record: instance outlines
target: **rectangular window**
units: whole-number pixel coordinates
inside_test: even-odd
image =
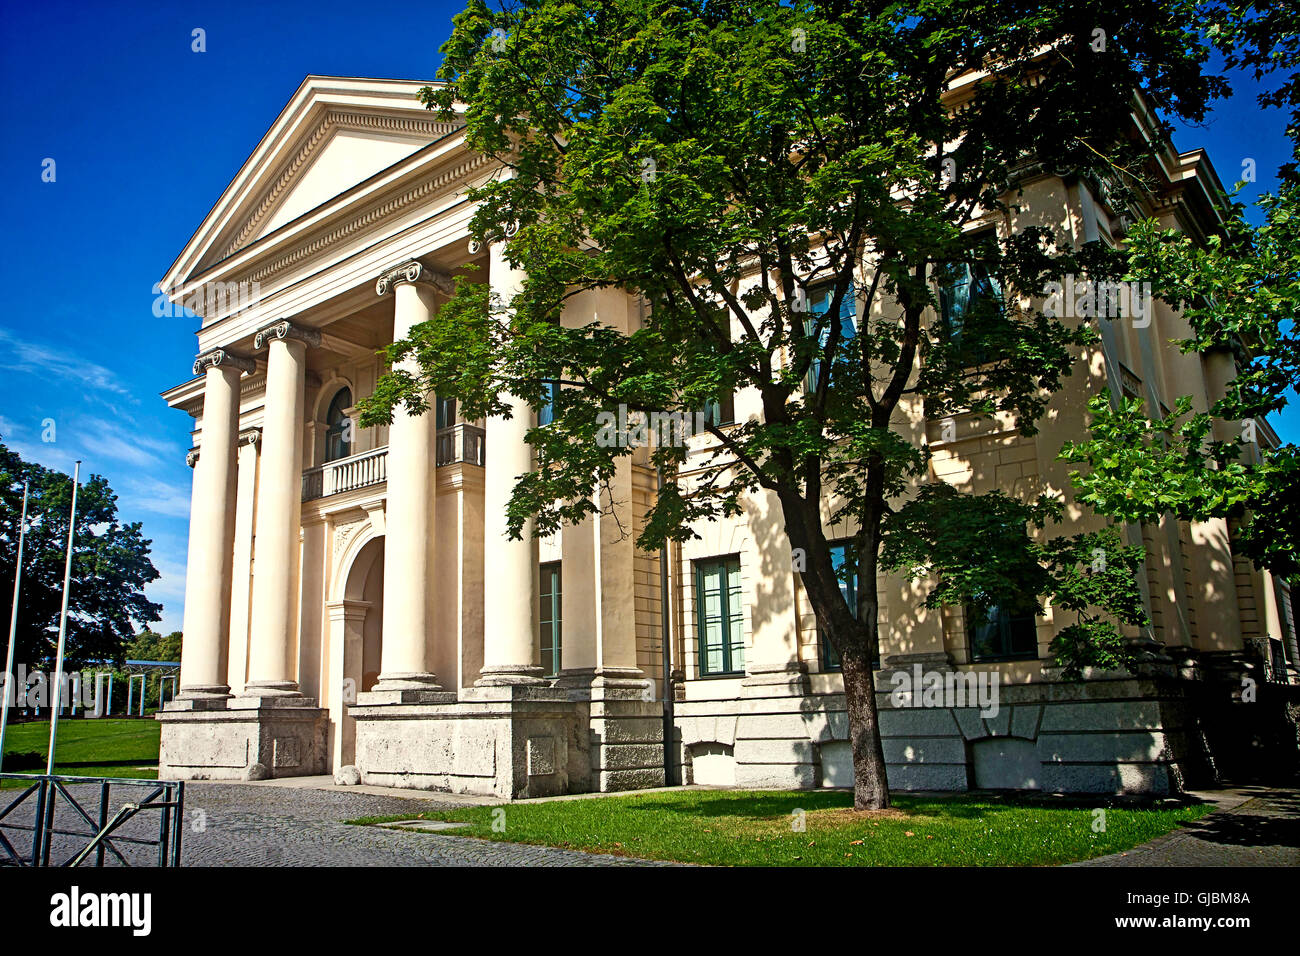
[[[995,605],[981,613],[969,605],[965,610],[966,627],[972,662],[1022,659],[1037,659],[1038,652],[1035,616],[1032,610],[1025,614]]]
[[[555,677],[562,667],[562,616],[561,565],[558,561],[540,565],[540,629],[541,665],[546,676]]]
[[[853,615],[857,615],[857,593],[860,580],[856,565],[857,557],[852,540],[830,543],[832,565],[840,581],[840,590]],[[840,656],[819,626],[818,635],[824,670],[839,670],[842,665]],[[873,667],[879,667],[879,649],[878,646],[872,659]]]
[[[743,624],[739,557],[731,557],[695,563],[696,585],[697,632],[699,646],[700,672],[702,676],[743,673],[745,668]]]
[[[734,401],[734,396],[732,392],[728,392],[717,400],[707,403],[702,410],[707,424],[716,427],[731,424],[735,422]]]
[[[547,397],[542,407],[538,409],[537,420],[538,426],[545,426],[550,424],[554,421],[556,410],[556,402],[560,390],[558,381],[548,381],[543,385],[544,393]]]
[[[841,338],[837,350],[837,359],[844,361],[842,352],[856,337],[856,302],[854,286],[851,282],[841,302],[838,318]],[[806,325],[809,334],[813,334],[818,318],[828,313],[836,291],[834,285],[818,286],[809,293],[808,307],[809,315]],[[810,365],[806,386],[809,393],[815,393],[822,363],[820,358],[814,358]],[[831,324],[827,321],[819,333],[818,346],[819,354],[829,340]]]
[[[1001,314],[1003,302],[1003,290],[997,277],[991,274],[985,264],[976,262],[950,264],[937,270],[939,310],[942,334],[952,346],[962,350],[962,360],[967,366],[980,364],[993,358],[987,347],[982,345],[978,327],[982,325],[986,327]],[[994,238],[993,233],[985,232],[971,240],[972,246],[991,242]],[[972,331],[963,346],[963,332],[968,329]]]
[[[453,426],[456,422],[456,399],[439,397],[436,401],[436,426],[437,430]]]

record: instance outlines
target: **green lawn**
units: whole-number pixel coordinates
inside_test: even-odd
[[[159,753],[160,724],[149,718],[139,719],[69,719],[65,717],[59,723],[55,771],[61,775],[100,776],[156,779]],[[49,721],[33,721],[9,726],[6,730],[4,772],[44,773],[49,734]],[[0,785],[9,788],[20,786],[20,781],[4,780]],[[36,759],[23,755],[38,754]]]
[[[1213,806],[1169,801],[1144,805],[1123,804],[1104,798],[1076,800],[986,795],[939,797],[896,796],[894,809],[874,814],[853,814],[851,793],[840,791],[786,792],[693,790],[472,808],[422,814],[420,818],[472,823],[455,835],[555,846],[594,852],[706,864],[775,866],[1038,865],[1064,863],[1126,850],[1205,815]],[[1095,809],[1105,808],[1105,832],[1094,832]],[[793,830],[794,811],[805,810],[803,833]],[[378,817],[349,821],[359,825],[411,817]],[[499,808],[505,831],[493,832],[492,821]]]

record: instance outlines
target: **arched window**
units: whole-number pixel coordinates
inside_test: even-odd
[[[349,388],[343,387],[336,393],[330,404],[326,417],[325,462],[333,461],[348,457],[351,453],[353,434],[353,422],[346,412],[352,405],[352,395]]]

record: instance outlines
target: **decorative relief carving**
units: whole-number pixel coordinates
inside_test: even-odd
[[[235,368],[250,374],[256,370],[256,363],[251,359],[228,352],[222,348],[198,355],[193,365],[193,371],[195,375],[203,374],[209,366],[214,368],[224,366]]]
[[[355,518],[349,521],[335,525],[333,531],[333,553],[336,555],[340,554],[351,537],[366,524],[366,519]]]
[[[195,467],[199,458],[200,451],[197,447],[189,450],[186,454],[186,464],[191,468]]]
[[[305,342],[309,347],[318,347],[320,343],[320,334],[319,330],[296,325],[286,320],[283,320],[260,329],[254,336],[254,349],[259,350],[268,344],[271,339],[292,339]]]
[[[420,282],[427,283],[445,294],[450,295],[454,290],[454,283],[449,275],[428,269],[419,261],[413,259],[383,273],[376,282],[376,293],[382,297],[399,282],[415,283]]]

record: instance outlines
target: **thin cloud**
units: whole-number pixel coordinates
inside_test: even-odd
[[[44,343],[34,342],[17,337],[10,331],[0,326],[0,347],[7,349],[6,368],[12,372],[22,372],[47,377],[51,376],[76,383],[92,394],[96,392],[123,397],[138,405],[139,400],[112,370],[89,360],[73,352]]]

